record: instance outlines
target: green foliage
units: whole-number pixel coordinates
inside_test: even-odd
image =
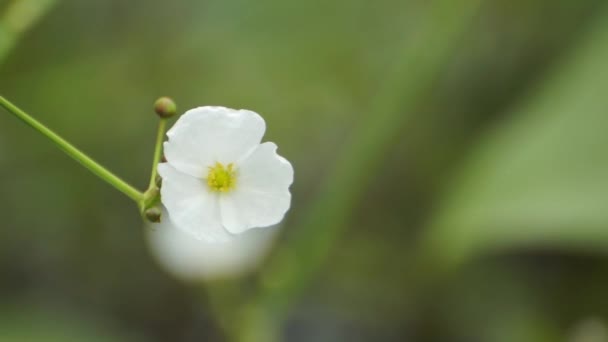
[[[117,334],[100,322],[86,319],[73,313],[66,312],[56,308],[49,309],[33,305],[22,305],[13,307],[4,305],[0,311],[0,341],[34,342],[79,342],[83,341],[98,342],[111,342],[138,341],[135,334]]]
[[[608,243],[608,136],[608,95],[608,70],[605,66],[608,56],[608,15],[599,17],[588,36],[576,45],[542,83],[528,94],[526,100],[512,108],[514,114],[496,124],[473,150],[459,177],[446,195],[447,199],[434,224],[432,234],[438,252],[455,261],[483,251],[526,246],[541,246],[570,250],[594,250],[605,254]]]
[[[56,2],[56,0],[14,0],[8,5],[0,19],[0,64],[4,60],[24,33],[37,22],[40,18],[50,10]]]

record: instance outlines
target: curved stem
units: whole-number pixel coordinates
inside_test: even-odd
[[[0,106],[4,108],[9,112],[49,139],[58,147],[71,157],[100,178],[133,200],[139,203],[143,198],[143,194],[139,191],[99,164],[75,147],[48,128],[38,121],[33,118],[0,95]]]
[[[156,186],[156,179],[158,175],[157,168],[161,158],[162,150],[162,144],[165,132],[167,119],[165,118],[161,118],[159,124],[156,139],[154,155],[153,160],[152,171],[148,188],[148,191]]]

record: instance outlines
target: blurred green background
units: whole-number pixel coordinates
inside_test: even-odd
[[[206,104],[256,110],[268,121],[265,140],[274,141],[296,170],[291,210],[270,253],[256,271],[228,279],[203,282],[183,282],[159,266],[147,245],[145,228],[135,206],[128,199],[87,172],[30,129],[1,110],[0,119],[0,341],[427,341],[484,342],[531,341],[608,342],[608,9],[604,0],[389,1],[339,0],[282,1],[274,0],[243,1],[0,0],[0,92],[140,189],[147,184],[157,122],[151,108],[157,96],[172,95],[182,110]]]

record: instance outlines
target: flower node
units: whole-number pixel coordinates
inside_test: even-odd
[[[234,165],[232,162],[225,167],[221,162],[216,162],[215,166],[209,167],[207,179],[207,183],[211,190],[219,192],[226,192],[231,190],[234,188],[236,181],[236,173],[234,170]]]

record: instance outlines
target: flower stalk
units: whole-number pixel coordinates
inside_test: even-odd
[[[98,163],[54,132],[32,117],[2,96],[0,96],[0,106],[47,138],[63,151],[69,156],[78,162],[94,174],[139,204],[144,198],[144,194],[126,182]]]
[[[168,119],[172,117],[176,114],[177,108],[175,103],[170,97],[161,97],[154,102],[154,110],[160,119],[156,137],[151,174],[148,187],[138,205],[143,216],[150,222],[160,222],[162,213],[159,207],[160,197],[158,166],[161,160],[163,142]]]
[[[149,183],[148,190],[152,189],[156,187],[158,174],[157,168],[159,163],[161,159],[162,151],[162,145],[164,136],[166,129],[167,118],[161,118],[159,122],[157,134],[153,159],[152,170]]]

